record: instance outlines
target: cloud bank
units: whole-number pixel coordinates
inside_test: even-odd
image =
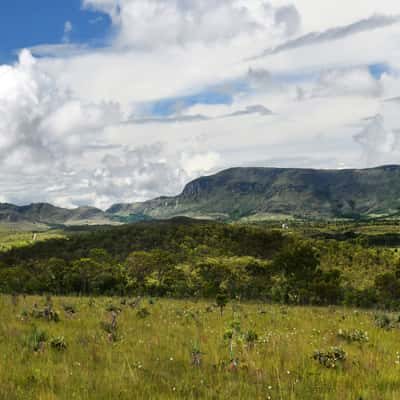
[[[79,34],[72,19],[60,27],[60,44],[39,43],[29,50],[20,51],[16,64],[0,65],[0,167],[1,201],[20,203],[47,201],[63,206],[94,205],[105,209],[114,203],[138,201],[158,196],[177,194],[190,179],[228,167],[252,165],[327,168],[361,167],[400,162],[400,124],[398,120],[400,89],[400,52],[396,46],[400,37],[399,2],[383,0],[378,4],[371,0],[356,5],[340,0],[328,16],[322,13],[322,5],[310,0],[286,1],[275,0],[82,0],[82,8],[102,13],[98,18],[110,18],[113,23],[103,47],[72,41]]]

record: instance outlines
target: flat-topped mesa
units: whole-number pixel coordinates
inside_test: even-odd
[[[234,220],[249,220],[301,218],[324,219],[349,218],[372,218],[383,217],[400,218],[400,165],[389,165],[367,169],[346,169],[338,170],[282,168],[231,168],[213,175],[200,177],[187,184],[180,195],[169,197],[161,197],[143,202],[114,204],[105,212],[93,207],[81,207],[74,209],[67,209],[54,206],[48,203],[38,203],[25,206],[18,206],[11,204],[0,204],[0,221],[14,222],[27,221],[36,223],[73,225],[90,224],[109,224],[133,222],[151,219],[165,219],[183,216],[192,218]]]
[[[345,169],[339,170],[284,168],[232,168],[213,175],[198,178],[187,184],[180,195],[168,198],[160,198],[132,205],[124,205],[124,211],[156,218],[168,218],[180,215],[195,217],[238,219],[251,217],[257,219],[272,218],[352,218],[378,216],[395,216],[400,210],[400,166],[389,165],[367,169]]]

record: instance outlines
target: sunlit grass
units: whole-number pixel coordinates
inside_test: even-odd
[[[0,251],[6,251],[16,247],[20,247],[29,246],[37,242],[52,239],[60,239],[66,236],[61,231],[48,231],[43,231],[33,231],[15,230],[17,231],[9,230],[4,230],[0,229]]]
[[[35,303],[39,310],[44,309],[45,298],[20,298],[17,305],[13,305],[12,297],[2,296],[0,302],[0,397],[8,400],[17,399],[216,399],[400,399],[399,360],[397,353],[400,349],[400,331],[397,327],[387,330],[375,326],[373,312],[348,310],[337,308],[294,308],[256,304],[228,304],[221,318],[219,310],[209,307],[211,303],[167,300],[156,300],[153,304],[144,298],[139,305],[129,305],[135,300],[129,299],[121,305],[119,299],[53,298],[53,309],[60,313],[60,323],[29,317]],[[329,350],[332,346],[341,347],[347,354],[346,361],[331,369],[322,366],[312,358],[315,350]],[[350,331],[357,329],[368,332],[368,342],[348,342],[337,336],[340,329]],[[37,352],[29,346],[27,341],[34,328],[46,332],[47,340]],[[101,322],[110,323],[112,319],[110,309],[119,308],[115,340],[101,327]],[[236,335],[232,343],[223,337],[233,319],[240,323],[241,333]],[[67,347],[64,351],[51,347],[50,340],[58,337],[64,337]],[[246,343],[245,334],[251,329],[259,336],[254,346]],[[195,346],[201,353],[200,366],[193,365],[191,352]],[[137,312],[144,307],[151,313],[142,319]],[[64,304],[74,307],[76,314],[63,310]],[[237,365],[231,364],[231,358],[237,359]]]

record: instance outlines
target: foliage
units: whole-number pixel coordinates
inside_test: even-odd
[[[38,328],[37,326],[33,326],[31,330],[27,336],[26,337],[25,342],[28,348],[31,350],[36,352],[42,350],[43,348],[44,343],[47,341],[48,337],[47,333],[42,329]]]
[[[147,318],[150,314],[150,313],[146,307],[143,307],[139,309],[136,314],[137,314],[138,317],[142,319]]]
[[[67,349],[67,344],[63,336],[57,336],[50,339],[50,346],[54,349],[59,351],[63,351]]]
[[[369,307],[379,306],[391,309],[400,308],[400,271],[399,254],[390,249],[368,247],[368,241],[325,239],[310,233],[314,228],[319,232],[325,232],[326,226],[309,227],[307,233],[302,236],[289,234],[266,227],[249,225],[237,225],[181,219],[161,222],[143,222],[132,225],[112,228],[93,229],[86,233],[73,233],[68,238],[43,241],[27,247],[15,248],[0,254],[0,293],[63,294],[125,296],[140,296],[186,298],[215,298],[221,311],[226,307],[225,300],[237,298],[245,300],[258,299],[270,302],[300,305],[322,305],[343,304],[348,306]],[[65,311],[71,316],[74,312],[74,307],[66,306]],[[120,307],[111,303],[108,308],[119,312]],[[41,310],[33,316],[41,318]]]
[[[360,343],[367,342],[369,341],[368,334],[368,333],[362,330],[357,329],[352,331],[349,331],[340,329],[337,334],[337,337],[348,342],[356,342]]]
[[[344,361],[346,360],[346,354],[344,350],[340,348],[334,347],[327,351],[318,351],[314,352],[313,359],[316,360],[322,365],[328,368],[335,368],[339,365]]]
[[[380,328],[385,329],[390,329],[392,325],[392,321],[390,317],[386,314],[379,314],[375,315],[375,325]]]

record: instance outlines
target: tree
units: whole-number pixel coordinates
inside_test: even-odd
[[[274,259],[274,269],[277,271],[282,271],[288,279],[293,279],[291,278],[302,280],[313,277],[319,266],[319,258],[316,250],[311,243],[303,241],[296,241],[291,245],[284,248]]]
[[[284,282],[280,283],[285,291],[284,298],[286,302],[291,303],[304,304],[309,303],[313,296],[311,283],[318,274],[319,258],[315,249],[310,242],[304,241],[295,241],[292,245],[284,248],[275,258],[273,262],[273,267],[275,272],[283,274]]]
[[[400,281],[396,277],[395,273],[386,272],[388,273],[383,273],[376,276],[375,281],[375,288],[378,293],[379,300],[388,305],[393,302],[400,300]]]

